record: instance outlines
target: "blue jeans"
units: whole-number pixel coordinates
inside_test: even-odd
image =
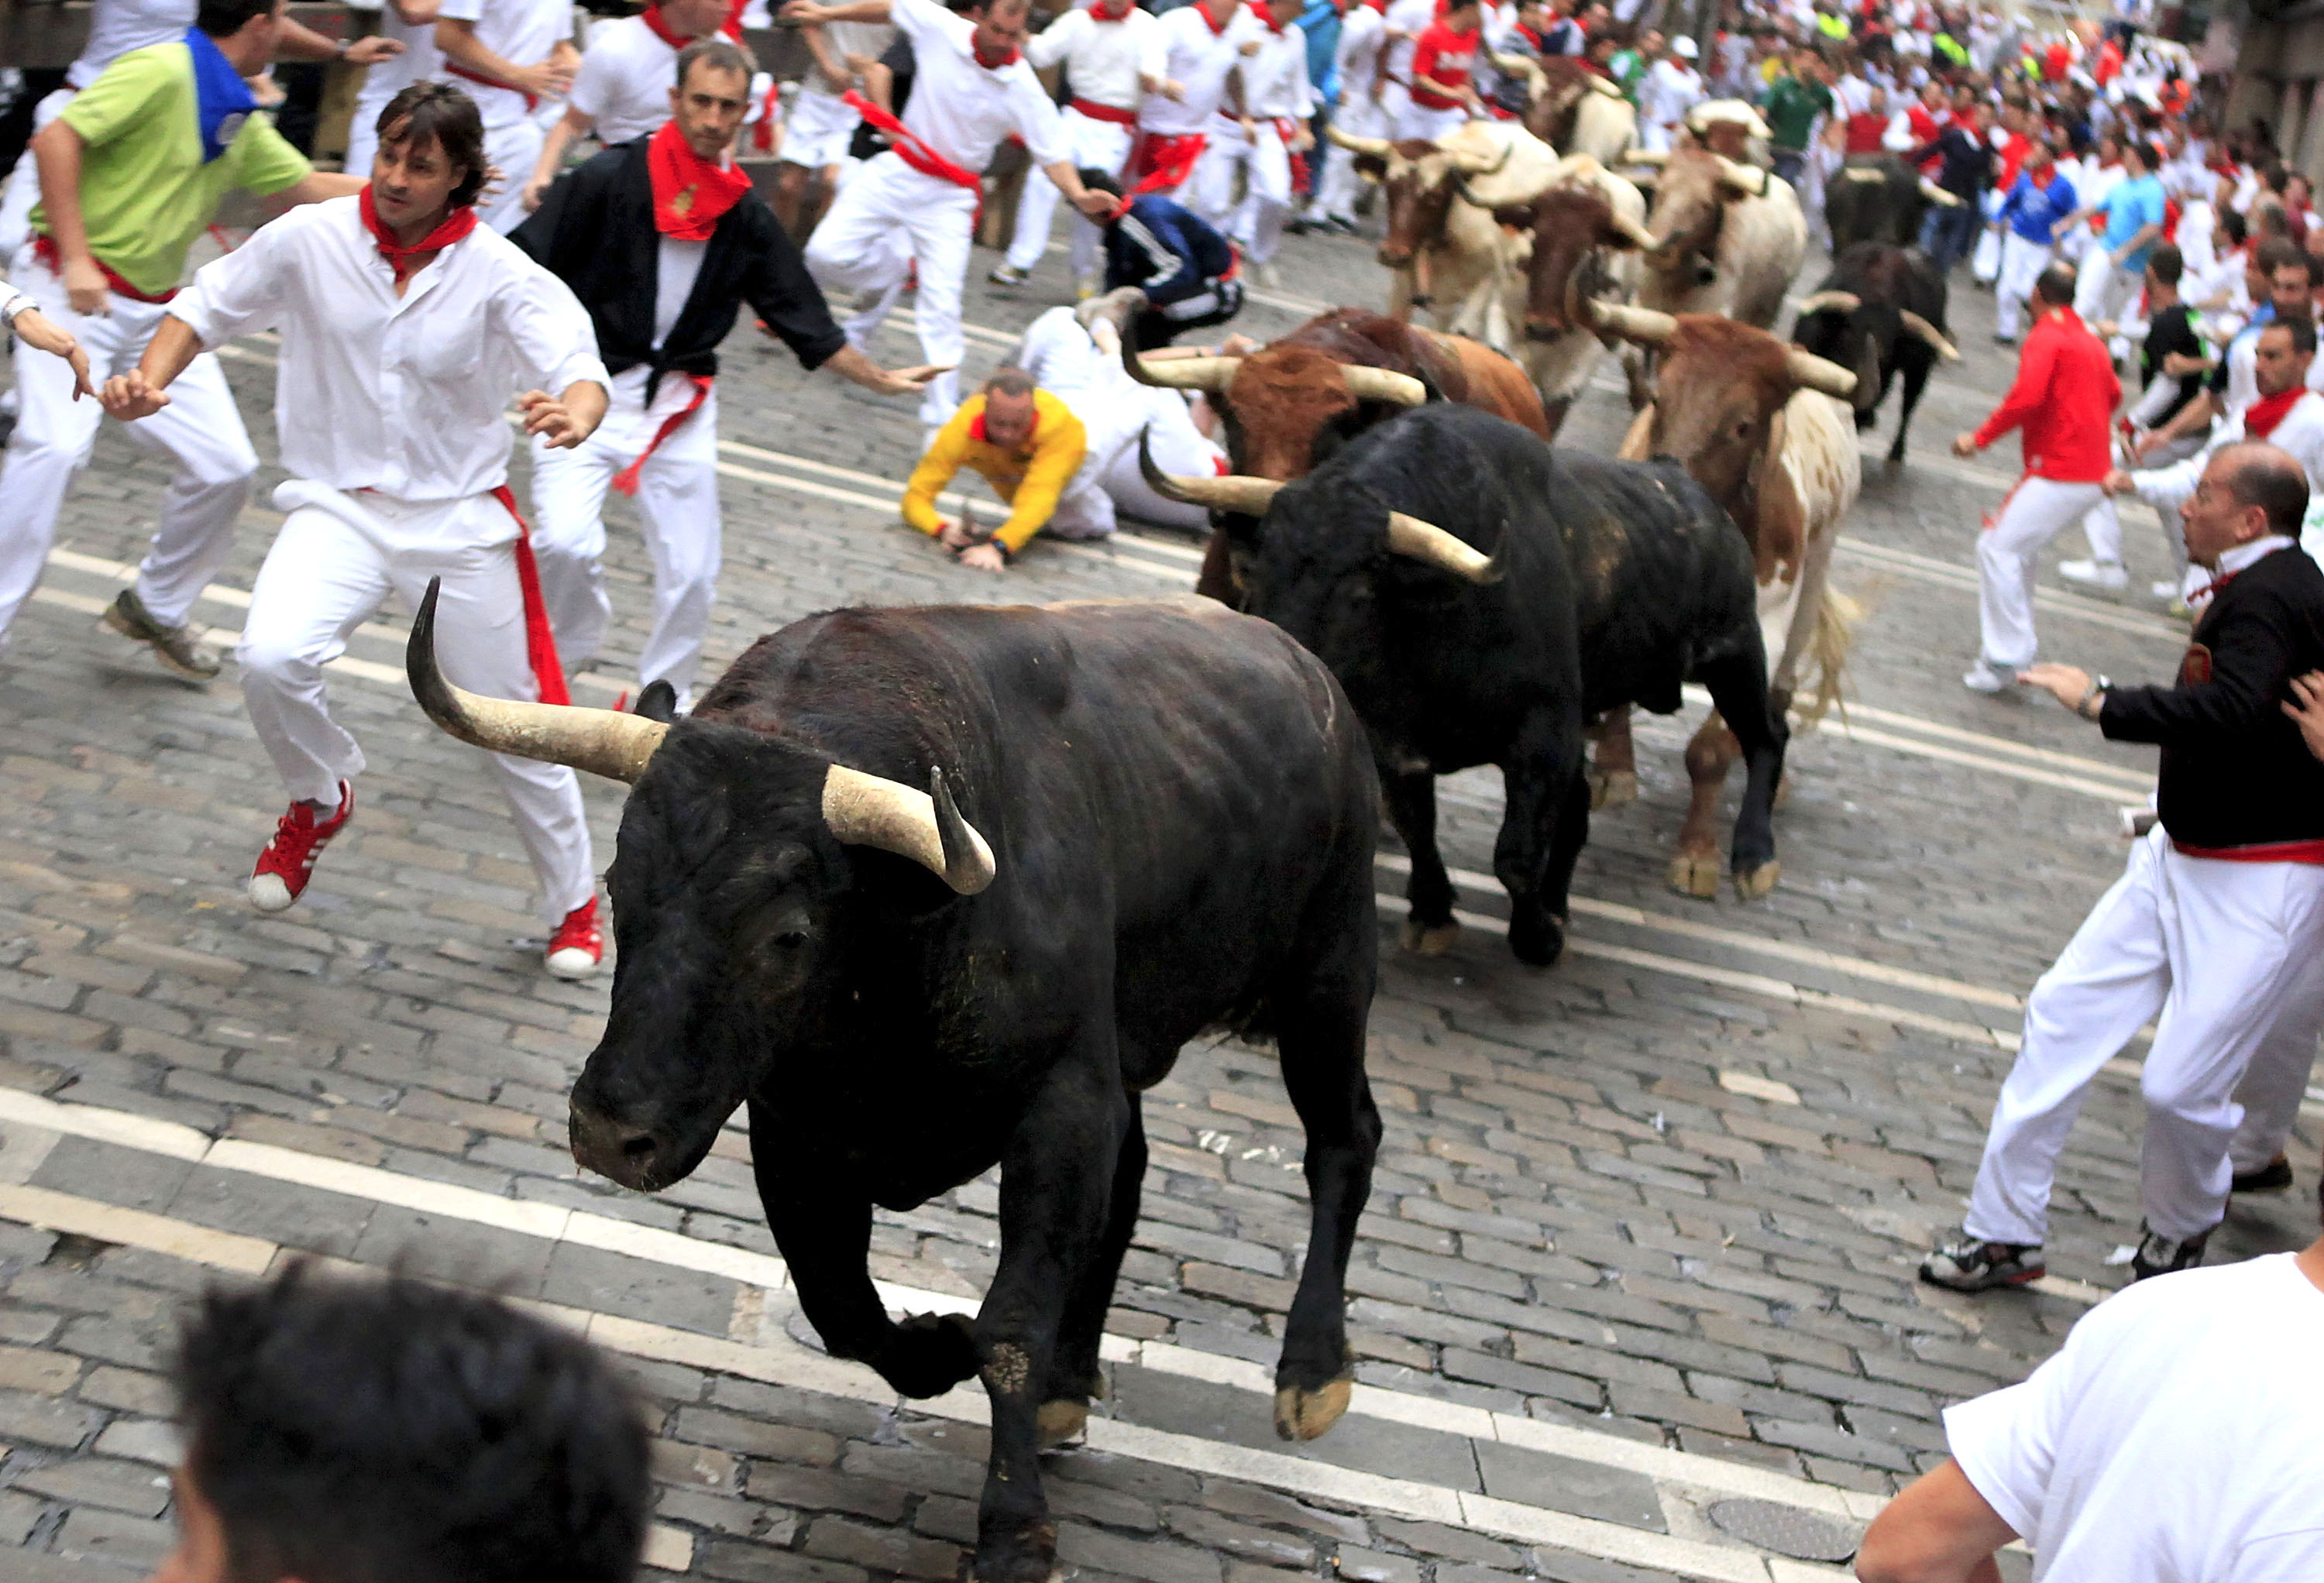
[[[1965,202],[1956,207],[1933,207],[1926,216],[1922,235],[1922,245],[1935,262],[1941,273],[1946,273],[1973,249],[1982,218],[1980,208],[1974,202]]]

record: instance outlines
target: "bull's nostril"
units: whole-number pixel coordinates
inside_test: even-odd
[[[649,1163],[658,1152],[656,1141],[650,1134],[639,1133],[625,1137],[621,1144],[622,1152],[625,1159],[635,1165]]]

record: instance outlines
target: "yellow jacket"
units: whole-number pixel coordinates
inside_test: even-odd
[[[1027,449],[1004,451],[982,438],[985,396],[980,392],[964,401],[940,431],[911,474],[900,509],[905,522],[926,534],[936,535],[942,522],[934,502],[964,465],[982,475],[1012,511],[993,537],[1013,555],[1050,520],[1063,490],[1082,465],[1086,448],[1084,427],[1061,400],[1045,390],[1035,391],[1036,421]]]

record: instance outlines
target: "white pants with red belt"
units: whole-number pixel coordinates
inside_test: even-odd
[[[978,197],[958,184],[915,170],[890,150],[868,161],[844,183],[806,247],[805,262],[826,297],[871,294],[841,325],[851,345],[863,350],[900,296],[912,266],[918,265],[918,284],[914,308],[923,362],[951,369],[928,382],[918,414],[923,426],[936,427],[947,420],[959,403],[958,366],[964,354],[961,304]]]
[[[2324,867],[2297,862],[2246,863],[2190,857],[2176,851],[2159,825],[2134,847],[2126,872],[2102,897],[2027,999],[2022,1047],[1998,1096],[1964,1227],[1976,1238],[2021,1244],[2043,1242],[2056,1163],[2089,1084],[2151,1018],[2157,1027],[2140,1077],[2146,1110],[2140,1186],[2146,1221],[2156,1233],[2179,1240],[2206,1232],[2222,1219],[2230,1180],[2229,1146],[2245,1116],[2236,1093],[2249,1073],[2255,1096],[2281,1110],[2288,1059],[2255,1068],[2255,1058],[2273,1033],[2305,1031],[2310,1050],[2324,1001]]]
[[[602,567],[606,538],[602,511],[613,476],[642,456],[665,420],[685,410],[696,389],[682,373],[666,373],[650,408],[644,397],[649,370],[641,364],[613,377],[606,416],[590,438],[576,448],[556,448],[533,441],[533,543],[544,598],[563,665],[570,675],[598,653],[612,613]],[[722,523],[716,471],[716,394],[715,385],[696,411],[682,419],[643,464],[635,501],[655,577],[654,622],[640,658],[639,686],[667,679],[678,694],[681,708],[690,705],[721,563]]]
[[[1992,523],[1979,533],[1978,543],[1981,655],[1987,665],[1997,670],[2018,669],[2034,662],[2038,651],[2033,609],[2034,576],[2038,553],[2060,530],[2098,507],[2111,514],[2114,507],[2097,482],[2062,482],[2028,474],[2012,490]]]
[[[1203,187],[1200,206],[1204,214],[1222,216],[1218,222],[1256,264],[1270,261],[1279,246],[1283,223],[1293,201],[1290,158],[1287,145],[1274,119],[1257,120],[1255,136],[1244,136],[1239,123],[1222,122],[1230,129],[1207,150],[1199,171]],[[1237,173],[1242,174],[1244,196],[1237,204],[1235,188]]]
[[[1063,126],[1075,168],[1096,168],[1119,176],[1128,161],[1135,125],[1104,121],[1068,106],[1062,113]],[[1035,170],[1027,173],[1019,204],[1015,233],[1007,257],[1010,264],[1019,271],[1032,270],[1047,246],[1060,190],[1042,171]],[[1086,216],[1074,209],[1069,218],[1069,265],[1076,281],[1099,271],[1101,232]]]
[[[444,675],[453,685],[485,696],[536,702],[514,550],[518,525],[506,508],[489,493],[440,502],[405,502],[366,492],[355,497],[294,479],[278,487],[273,502],[288,514],[254,585],[237,657],[251,719],[291,799],[334,803],[340,780],[354,780],[366,766],[360,746],[328,713],[323,668],[344,653],[348,636],[392,596],[416,610],[431,576],[442,577],[435,648]],[[490,763],[537,876],[543,917],[558,920],[594,896],[595,867],[581,795],[573,769],[523,759],[489,754]]]
[[[168,453],[177,466],[161,502],[158,527],[135,581],[138,596],[155,619],[170,626],[185,624],[197,597],[226,560],[257,461],[217,355],[204,352],[170,386],[171,405],[125,427],[133,441]],[[19,416],[0,469],[0,641],[42,575],[65,496],[90,455],[104,412],[94,400],[74,400],[74,375],[63,360],[18,342],[14,357]],[[134,369],[168,310],[114,294],[107,315],[85,317],[71,311],[62,281],[26,247],[17,255],[11,278],[47,318],[71,333],[88,355],[96,383]]]

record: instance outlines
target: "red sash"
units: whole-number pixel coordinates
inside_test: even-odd
[[[153,305],[165,304],[179,294],[176,287],[158,295],[147,293],[129,283],[100,259],[94,259],[112,290],[133,300]],[[36,258],[60,279],[62,264],[60,251],[51,235],[44,233],[35,236],[34,250]]]
[[[1164,134],[1148,132],[1141,134],[1131,158],[1131,170],[1139,176],[1131,195],[1175,189],[1185,184],[1207,143],[1207,136],[1201,133]]]
[[[2217,861],[2245,863],[2292,863],[2324,866],[2324,839],[2317,839],[2220,848],[2200,847],[2174,840],[2172,843],[2175,851],[2185,856]]]
[[[475,72],[447,60],[443,68],[448,74],[475,83],[520,94],[524,99],[526,110],[530,113],[537,109],[540,102],[538,96],[507,82]]]
[[[669,435],[703,406],[714,384],[711,376],[696,374],[682,374],[693,384],[695,392],[687,405],[666,418],[654,433],[644,450],[612,480],[612,488],[626,496],[634,496],[639,489],[642,467]]]
[[[1292,189],[1296,192],[1306,192],[1309,187],[1309,169],[1305,155],[1291,147],[1299,129],[1298,121],[1290,117],[1277,117],[1272,122],[1286,148]]]
[[[893,115],[852,89],[842,96],[843,101],[856,110],[865,122],[890,136],[892,149],[907,165],[920,173],[956,184],[979,196],[981,207],[982,178],[948,160],[911,132]]]
[[[504,484],[490,492],[517,523],[520,532],[515,544],[515,559],[523,610],[528,662],[535,676],[540,703],[562,705],[570,704],[570,696],[557,650],[539,579],[536,561],[530,541],[530,529],[511,490]]]
[[[1130,127],[1136,126],[1138,116],[1135,109],[1121,109],[1100,104],[1085,98],[1076,97],[1070,100],[1070,107],[1088,118]]]

